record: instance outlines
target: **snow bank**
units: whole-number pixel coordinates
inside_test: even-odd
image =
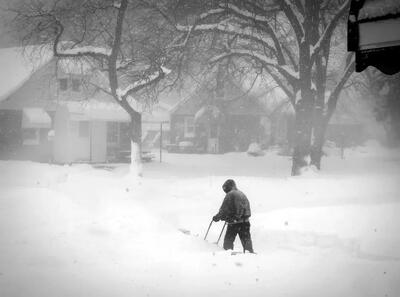
[[[92,169],[87,165],[81,165],[72,167],[66,166],[54,166],[26,161],[0,161],[0,184],[3,188],[4,186],[13,187],[17,186],[22,187],[47,187],[62,182],[66,181],[70,172],[84,171]]]

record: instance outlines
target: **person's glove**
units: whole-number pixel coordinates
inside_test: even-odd
[[[218,222],[220,220],[218,216],[216,214],[214,217],[213,215],[213,220],[214,222]]]

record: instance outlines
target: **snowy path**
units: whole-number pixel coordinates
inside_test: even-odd
[[[44,165],[26,162],[0,162],[1,179],[0,202],[0,296],[10,297],[77,296],[218,296],[225,294],[232,296],[345,296],[398,296],[400,289],[400,265],[399,198],[400,156],[396,154],[374,154],[355,151],[344,161],[334,156],[327,158],[325,171],[320,174],[310,172],[299,178],[290,178],[287,173],[290,161],[285,157],[270,155],[260,158],[250,158],[243,154],[231,154],[220,156],[166,155],[166,163],[146,163],[145,178],[138,185],[125,177],[126,167],[120,166],[112,171],[97,169],[84,165],[68,167]],[[215,245],[202,240],[211,217],[217,210],[223,197],[220,187],[225,178],[233,176],[250,199],[252,206],[252,234],[257,255],[248,254],[232,256]],[[220,222],[211,227],[209,242],[215,241],[222,226]],[[178,228],[189,229],[192,235],[184,235]]]

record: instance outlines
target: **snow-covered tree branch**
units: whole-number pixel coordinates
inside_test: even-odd
[[[327,115],[328,121],[333,114],[335,110],[340,94],[340,93],[343,89],[344,86],[354,72],[355,68],[355,62],[354,55],[350,53],[349,61],[342,74],[339,80],[333,89],[328,99],[328,106]]]
[[[231,49],[226,53],[215,56],[211,59],[210,58],[210,63],[215,63],[227,58],[235,56],[239,57],[246,56],[251,58],[259,62],[266,67],[271,67],[275,68],[289,81],[293,84],[297,83],[299,79],[299,74],[288,66],[283,66],[279,64],[276,60],[268,58],[264,55],[257,52],[251,50],[241,49]]]
[[[283,11],[287,17],[295,33],[298,44],[301,44],[305,35],[305,30],[303,26],[303,18],[299,12],[296,13],[296,9],[292,2],[289,0],[279,0],[277,1]]]
[[[123,101],[127,100],[127,97],[138,92],[139,91],[153,84],[155,84],[161,80],[165,77],[165,75],[170,73],[170,70],[164,67],[161,67],[161,68],[152,74],[151,74],[140,80],[138,80],[124,88],[125,89],[117,89],[116,91],[117,95],[119,98],[119,100]]]
[[[329,46],[330,40],[334,31],[337,26],[339,21],[348,10],[350,4],[350,0],[346,0],[339,9],[330,21],[321,35],[319,39],[316,43],[316,44],[312,46],[311,54],[312,56],[312,60],[315,60],[316,55],[320,52],[323,47]]]
[[[231,0],[225,1],[216,1],[212,7],[205,7],[205,11],[199,11],[199,17],[193,25],[178,27],[185,35],[189,43],[198,40],[208,40],[201,37],[208,35],[213,49],[209,59],[212,64],[220,63],[228,59],[238,59],[245,63],[253,63],[263,71],[264,75],[270,76],[289,98],[296,110],[296,134],[292,174],[300,174],[302,167],[310,165],[306,161],[313,145],[312,135],[314,130],[319,130],[319,121],[313,121],[314,108],[318,105],[318,112],[325,109],[326,100],[325,96],[326,82],[329,71],[333,71],[329,59],[334,55],[330,49],[332,37],[348,8],[348,0],[341,4],[333,2],[323,4],[315,1],[289,0],[278,0],[271,3],[263,3],[254,0],[240,1]],[[339,83],[336,88],[339,92],[343,85]]]

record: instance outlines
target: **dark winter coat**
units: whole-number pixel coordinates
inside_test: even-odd
[[[249,201],[244,193],[234,188],[226,194],[222,204],[218,213],[215,217],[219,220],[223,220],[229,223],[249,222],[248,221],[251,214],[250,205]]]

